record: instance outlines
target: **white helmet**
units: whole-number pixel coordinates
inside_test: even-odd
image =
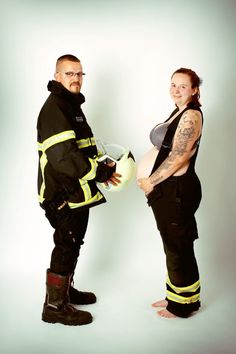
[[[97,145],[102,154],[98,161],[103,161],[106,163],[115,162],[115,171],[121,175],[120,179],[120,183],[115,186],[110,183],[107,185],[104,183],[97,182],[98,186],[103,188],[105,190],[111,192],[117,192],[122,190],[129,185],[135,176],[136,172],[136,165],[135,160],[131,152],[127,149],[119,145],[115,144],[105,144],[98,141]]]

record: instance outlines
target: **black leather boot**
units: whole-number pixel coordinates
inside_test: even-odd
[[[78,305],[83,305],[92,304],[96,302],[96,297],[94,293],[90,292],[83,292],[76,289],[72,286],[70,286],[69,289],[69,301],[71,304]]]
[[[47,279],[46,283],[47,291],[46,297],[43,309],[42,318],[43,321],[51,323],[60,323],[66,325],[82,325],[87,324],[92,322],[92,315],[88,312],[75,309],[72,305],[69,304],[69,289],[71,282],[71,276],[63,276],[53,273],[49,270],[47,270]]]

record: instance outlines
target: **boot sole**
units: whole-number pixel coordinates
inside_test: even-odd
[[[88,324],[92,322],[93,321],[92,317],[88,320],[83,322],[73,321],[65,321],[51,318],[46,316],[42,316],[42,321],[53,324],[58,323],[65,325],[74,326],[79,326]]]

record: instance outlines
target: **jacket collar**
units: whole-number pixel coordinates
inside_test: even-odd
[[[74,94],[72,93],[68,90],[60,83],[54,80],[50,80],[52,81],[49,81],[47,86],[48,90],[49,91],[54,94],[67,100],[68,101],[73,105],[79,105],[79,106],[85,102],[85,98],[83,94],[82,93]]]

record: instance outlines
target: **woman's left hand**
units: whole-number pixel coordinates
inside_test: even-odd
[[[150,182],[149,178],[141,178],[137,180],[137,184],[140,188],[141,189],[144,191],[145,195],[148,195],[154,188],[153,184]]]

